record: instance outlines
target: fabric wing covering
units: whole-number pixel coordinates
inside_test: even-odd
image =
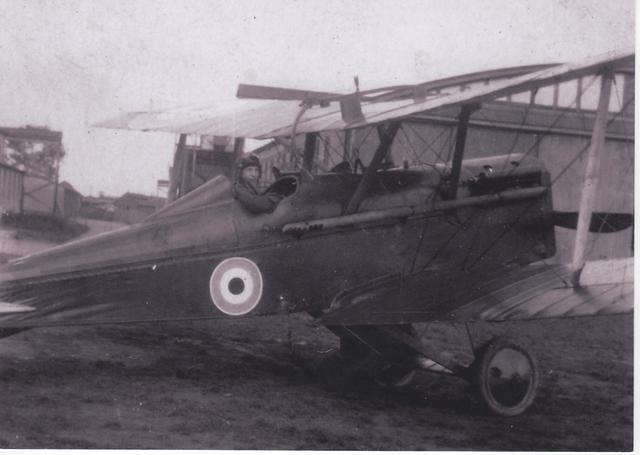
[[[322,322],[327,325],[403,324],[428,320],[437,321],[502,321],[628,313],[633,311],[633,258],[588,262],[581,276],[579,287],[570,285],[571,271],[568,266],[560,264],[537,264],[507,272],[494,273],[483,270],[460,273],[451,272],[444,275],[427,272],[417,273],[408,277],[389,277],[357,287],[337,297]]]
[[[304,112],[295,128],[295,134],[357,128],[403,118],[442,107],[482,102],[599,72],[604,67],[616,68],[633,64],[634,49],[624,49],[592,57],[577,63],[562,64],[509,79],[492,81],[486,85],[474,87],[468,90],[449,93],[444,92],[428,96],[423,100],[405,99],[394,101],[362,103],[363,119],[352,123],[345,122],[342,117],[339,102],[330,102],[326,107],[314,106]],[[260,139],[291,135],[294,131],[294,120],[301,109],[301,101],[237,100],[233,102],[199,107],[188,107],[164,111],[136,112],[104,121],[95,125],[99,127],[145,131],[157,131],[188,134],[255,138]]]

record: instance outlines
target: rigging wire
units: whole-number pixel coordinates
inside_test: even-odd
[[[422,156],[427,150],[432,152],[436,157],[436,164],[438,163],[438,159],[442,164],[446,164],[446,162],[441,156],[444,151],[444,149],[439,152],[436,150],[434,148],[435,143],[446,133],[451,129],[444,126],[440,133],[430,142],[428,142],[412,127],[410,123],[403,123],[403,127],[405,124],[410,131],[419,139],[427,146],[423,150]]]
[[[512,229],[515,224],[531,207],[527,207],[513,222],[508,224],[502,234],[484,251],[474,262],[470,267],[470,268],[474,266],[482,257],[486,255],[493,246],[505,235],[507,231]],[[590,140],[576,155],[554,180],[550,183],[551,188],[555,182],[561,177],[590,146]],[[626,107],[617,112],[608,122],[607,125],[608,127]],[[632,97],[625,105],[632,101]]]
[[[425,216],[422,228],[419,238],[418,244],[416,247],[414,255],[409,269],[411,274],[414,272],[419,253],[422,248],[424,241],[429,220],[429,218]],[[427,199],[426,203],[432,202],[435,197],[436,193],[434,192]]]
[[[354,147],[351,148],[353,149],[357,149],[359,150],[364,144],[366,140],[374,129],[376,129],[372,126],[368,126],[370,127],[365,127],[364,129],[368,130],[365,135],[361,138],[360,142]]]
[[[481,230],[485,227],[486,215],[486,211],[482,210],[478,210],[481,214],[480,216],[472,237],[469,242],[469,246],[467,249],[465,256],[462,261],[461,266],[462,270],[467,270],[466,266],[469,259],[473,251],[473,247],[476,243],[477,240],[480,235]]]
[[[470,270],[487,254],[492,250],[499,240],[500,241],[509,231],[513,231],[513,228],[522,217],[535,207],[538,200],[534,199],[517,215],[515,219],[510,222],[505,224],[502,231],[478,256],[469,266],[466,270]],[[514,231],[518,236],[518,233]]]
[[[515,225],[527,212],[533,208],[533,204],[530,204],[517,216],[515,220],[505,226],[504,230],[474,261],[468,268],[470,269],[476,265],[496,244],[508,231],[512,230]],[[431,263],[457,235],[463,227],[471,221],[480,210],[476,210],[472,214],[443,244],[426,263],[422,270],[425,270]],[[587,146],[582,148],[574,158],[559,174],[551,183],[551,186],[572,166],[581,154],[588,149],[589,143]],[[563,115],[577,102],[575,101],[561,113],[547,130],[548,134]],[[631,101],[630,99],[625,105],[608,123],[609,124],[615,120]],[[538,138],[535,144],[526,152],[529,153],[542,140]],[[576,100],[581,94],[580,92],[576,97]],[[509,174],[513,172],[513,170],[509,170]],[[588,88],[587,86],[584,90]]]
[[[340,151],[335,148],[331,143],[330,138],[325,137],[320,133],[318,136],[321,142],[325,145],[326,149],[324,149],[329,151],[328,157],[330,161],[331,167],[335,166],[336,164],[335,156],[341,157]]]
[[[457,229],[440,245],[429,259],[425,263],[419,271],[425,271],[432,263],[445,249],[461,231],[467,228],[472,219],[481,211],[476,209],[472,211],[472,212],[467,219],[459,223]]]
[[[427,150],[426,148],[420,153],[415,149],[409,136],[404,127],[407,126],[415,136],[424,141],[420,135],[407,124],[403,124],[400,128],[405,136],[407,142],[413,153],[413,159],[414,163],[420,166],[430,168],[437,172],[440,178],[444,177],[444,172],[439,169],[438,170],[437,161],[436,164],[424,161],[423,162],[421,158]],[[432,142],[433,143],[441,137],[446,130],[444,128]],[[446,166],[446,162],[442,161],[443,166]]]
[[[404,136],[406,144],[413,154],[413,157],[414,163],[418,164],[422,164],[417,151],[414,147],[405,129],[403,124],[401,124],[400,129]]]
[[[523,155],[520,161],[524,161],[529,156],[533,150],[537,149],[544,137],[551,133],[561,119],[570,111],[577,110],[572,106],[577,106],[578,101],[582,95],[593,83],[595,80],[594,78],[587,87],[584,87],[582,91],[578,91],[575,97],[570,105],[560,111],[560,113],[545,130],[540,133],[534,142]],[[488,123],[495,126],[493,122],[484,115],[480,109],[479,113]],[[508,177],[517,169],[515,168],[510,169],[506,177]]]
[[[534,105],[535,100],[538,90],[536,89],[531,91],[531,99],[526,108],[521,122],[518,129],[517,128],[516,134],[508,153],[507,154],[507,158],[504,163],[502,170],[505,170],[512,154],[520,138],[523,126],[526,124],[531,107]]]
[[[590,139],[576,154],[572,159],[567,166],[564,167],[552,181],[551,183],[552,187],[566,172],[582,155],[589,148],[591,144]],[[608,128],[626,108],[630,103],[634,101],[634,97],[632,97],[625,103],[625,107],[620,111],[615,113],[612,117],[607,123]]]

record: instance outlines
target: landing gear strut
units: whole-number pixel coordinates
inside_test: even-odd
[[[409,384],[415,376],[416,369],[459,376],[471,382],[484,405],[495,414],[503,416],[515,416],[523,413],[529,408],[534,400],[538,383],[538,375],[535,361],[528,351],[514,343],[503,338],[495,338],[476,350],[471,342],[469,354],[473,351],[473,360],[467,356],[465,362],[456,356],[448,357],[439,351],[422,343],[413,327],[409,324],[394,326],[355,326],[330,328],[341,338],[341,358],[346,361],[353,371],[368,369],[373,373],[373,378],[378,385],[391,388],[403,387]]]
[[[374,373],[374,379],[377,384],[383,387],[390,388],[402,388],[407,386],[412,382],[415,377],[416,371],[414,367],[410,365],[400,365],[386,364],[377,369]]]
[[[388,335],[387,331],[394,331],[411,337],[415,336],[412,326],[402,326],[388,327],[384,331],[380,326],[356,327],[329,327],[333,332],[340,336],[340,357],[351,372],[362,372],[366,376],[373,380],[380,386],[388,388],[401,388],[409,385],[415,376],[416,368],[414,359],[415,355],[414,351],[401,342]]]

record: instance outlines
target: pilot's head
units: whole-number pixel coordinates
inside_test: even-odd
[[[261,176],[261,168],[259,159],[254,155],[250,155],[246,157],[243,157],[238,163],[238,176],[241,181],[252,184],[255,187],[258,183]]]

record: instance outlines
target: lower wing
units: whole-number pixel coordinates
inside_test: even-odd
[[[633,308],[633,257],[613,260],[588,262],[581,275],[579,286],[571,286],[571,269],[565,265],[536,264],[508,270],[460,272],[451,271],[443,272],[426,271],[407,276],[389,276],[360,286],[345,292],[335,298],[331,306],[320,321],[326,325],[374,325],[403,324],[438,320],[443,321],[498,321],[599,315],[631,312]]]

